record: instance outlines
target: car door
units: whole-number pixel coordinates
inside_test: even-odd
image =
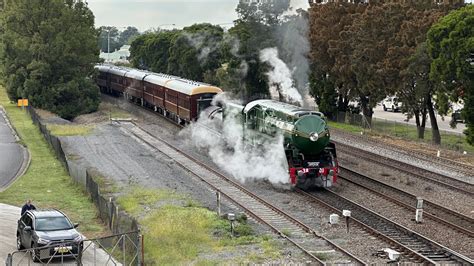
[[[21,220],[22,228],[20,228],[21,232],[20,232],[22,240],[23,246],[26,248],[31,248],[31,243],[32,235],[33,231],[32,223],[33,223],[32,217],[28,214],[24,214]],[[26,227],[29,226],[32,230],[28,231],[25,231],[24,228]]]

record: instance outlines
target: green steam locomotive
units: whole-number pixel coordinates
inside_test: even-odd
[[[272,100],[255,100],[243,106],[231,103],[219,103],[220,108],[215,109],[210,115],[211,116],[221,112],[224,120],[231,116],[240,120],[243,126],[245,141],[255,146],[264,145],[265,141],[279,135],[283,135],[283,143],[289,170],[290,185],[306,189],[317,187],[330,187],[337,179],[338,167],[335,144],[330,141],[330,134],[325,117],[322,113],[301,108],[297,106]]]

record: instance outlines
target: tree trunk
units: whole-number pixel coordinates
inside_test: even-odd
[[[373,111],[373,110],[369,105],[369,100],[364,96],[365,97],[360,97],[361,102],[362,112],[364,116],[366,119],[366,120],[370,127],[371,126]]]
[[[420,139],[424,139],[425,130],[426,122],[426,108],[420,112],[419,110],[414,110],[414,116],[415,116],[417,131],[419,140]]]
[[[346,112],[347,110],[348,102],[345,96],[340,94],[338,96],[338,102],[337,107],[338,105],[338,111],[341,112]]]
[[[424,139],[426,125],[427,111],[426,107],[424,107],[421,113],[421,117],[422,119],[421,123],[421,127],[420,127],[422,131],[421,132],[421,136],[419,132],[419,137],[420,139]]]
[[[418,110],[414,110],[414,114],[416,125],[418,136],[419,139],[422,139],[423,137],[423,133],[425,133],[421,130],[420,113]]]
[[[432,130],[432,142],[437,145],[440,145],[441,143],[441,138],[438,125],[437,122],[436,113],[435,115],[433,104],[431,98],[432,97],[427,97],[427,106],[428,112],[430,119]]]

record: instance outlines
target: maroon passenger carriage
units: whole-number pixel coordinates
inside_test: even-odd
[[[99,72],[97,79],[97,83],[104,93],[125,97],[129,100],[150,108],[175,121],[180,124],[185,124],[197,119],[200,112],[210,106],[214,95],[223,91],[219,88],[206,84],[188,80],[173,76],[134,69],[107,65],[99,65],[95,67]]]

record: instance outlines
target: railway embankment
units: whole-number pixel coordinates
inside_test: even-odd
[[[129,118],[134,116],[117,110],[105,110],[78,119],[84,123],[79,126],[49,115],[42,114],[43,119],[35,112],[31,112],[33,119],[38,122],[41,131],[76,183],[85,188],[99,210],[99,215],[114,234],[139,229],[145,234],[145,260],[154,263],[172,263],[176,262],[189,263],[218,263],[226,262],[251,263],[255,262],[298,263],[306,262],[307,258],[282,240],[269,235],[269,231],[240,215],[239,209],[223,203],[221,210],[222,214],[230,212],[237,214],[238,219],[235,229],[237,237],[231,237],[229,221],[218,216],[215,211],[216,203],[214,192],[190,178],[186,172],[175,165],[173,161],[165,158],[157,159],[156,152],[148,150],[110,123],[110,118]],[[51,133],[59,128],[59,132],[70,132],[58,137]]]

